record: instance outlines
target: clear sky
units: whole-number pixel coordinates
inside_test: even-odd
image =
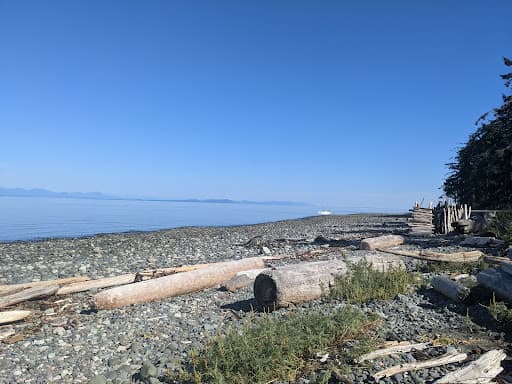
[[[505,72],[502,56],[512,57],[512,0],[474,1],[446,0],[428,1],[69,1],[0,1],[0,187],[44,188],[59,191],[85,191],[176,198],[216,198],[306,201],[324,206],[406,208],[418,199],[436,199],[447,170],[445,166],[475,127],[474,122],[481,114],[501,104],[504,87],[499,75]]]

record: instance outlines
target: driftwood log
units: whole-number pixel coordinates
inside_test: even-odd
[[[169,275],[181,272],[186,272],[198,269],[206,268],[208,266],[214,265],[214,263],[209,264],[201,264],[186,266],[166,268],[144,271],[136,273],[131,273],[110,277],[69,284],[62,287],[57,291],[56,295],[62,295],[85,291],[93,289],[105,288],[128,284],[136,282]]]
[[[371,265],[372,269],[381,272],[386,272],[392,269],[406,269],[405,265],[401,257],[396,255],[384,255],[369,253],[362,257],[363,258],[357,257],[351,258],[350,256],[346,256],[348,261],[355,263],[363,261],[370,265]]]
[[[106,309],[120,307],[132,304],[143,303],[194,292],[204,289],[209,288],[221,283],[234,276],[237,272],[250,269],[255,269],[264,267],[266,258],[262,257],[254,257],[238,260],[216,263],[204,268],[187,272],[179,273],[113,288],[103,291],[93,296],[94,306],[98,309]]]
[[[13,328],[3,328],[1,329],[0,330],[0,341],[4,339],[6,339],[16,334]]]
[[[405,353],[409,352],[413,350],[420,351],[425,349],[431,346],[431,343],[419,343],[402,342],[383,348],[374,351],[363,355],[356,361],[360,363],[367,360],[372,360],[381,357],[399,353]]]
[[[434,290],[449,298],[454,301],[459,302],[465,302],[469,297],[470,293],[470,289],[455,281],[453,281],[446,277],[442,276],[436,276],[432,278],[431,284]]]
[[[0,297],[0,308],[2,308],[19,303],[25,301],[33,299],[45,297],[50,296],[55,294],[60,287],[57,285],[50,286],[46,286],[29,288],[19,292],[6,296]]]
[[[378,372],[373,375],[376,382],[383,378],[393,376],[399,373],[401,373],[420,369],[436,367],[439,366],[463,361],[467,359],[467,354],[463,353],[448,353],[439,357],[432,359],[411,363],[407,363],[390,367],[386,369],[382,370]]]
[[[15,293],[22,290],[29,288],[42,287],[56,285],[64,285],[79,282],[87,281],[90,278],[83,276],[75,276],[73,277],[51,280],[33,282],[17,284],[0,285],[0,295]]]
[[[4,324],[12,322],[21,320],[31,315],[32,312],[27,310],[15,310],[11,311],[8,311],[0,312],[0,324]]]
[[[437,384],[451,384],[455,383],[462,384],[484,384],[491,383],[494,378],[504,370],[501,366],[501,361],[506,358],[506,354],[501,350],[492,350],[483,354],[479,358],[468,365],[458,370],[449,373],[434,383]]]
[[[433,261],[443,262],[462,263],[471,263],[478,262],[484,254],[480,251],[459,252],[453,253],[443,253],[424,250],[419,251],[407,250],[383,249],[378,249],[379,251],[392,254],[410,257],[424,260]]]
[[[360,248],[364,250],[373,250],[387,248],[397,246],[402,244],[405,242],[405,238],[403,236],[395,235],[387,235],[383,236],[368,238],[361,241]]]
[[[505,242],[504,240],[500,240],[493,237],[485,237],[469,236],[464,239],[460,244],[461,246],[474,247],[500,247],[504,246]]]
[[[254,283],[255,278],[261,273],[268,271],[268,269],[255,269],[251,270],[237,272],[235,276],[221,284],[221,289],[228,290],[226,291],[234,292],[242,288],[249,286]]]
[[[291,304],[301,303],[313,300],[329,294],[336,275],[345,274],[348,270],[345,262],[337,260],[331,261],[326,261],[312,262],[288,265],[280,268],[261,273],[256,278],[254,284],[254,295],[257,301],[266,308],[272,308],[285,307]]]
[[[505,300],[512,303],[512,276],[500,270],[497,270],[493,268],[488,269],[484,270],[477,274],[477,279],[478,283],[495,292],[496,295]]]

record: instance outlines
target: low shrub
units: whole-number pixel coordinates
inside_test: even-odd
[[[400,268],[391,269],[385,272],[377,271],[371,268],[371,265],[365,262],[359,262],[350,266],[349,274],[336,277],[334,286],[331,292],[331,297],[336,298],[341,298],[352,303],[364,303],[373,299],[382,300],[389,300],[395,297],[396,295],[410,292],[411,288],[418,284],[418,280],[416,276]]]
[[[357,357],[370,350],[376,341],[374,329],[378,322],[378,318],[347,307],[343,307],[330,314],[292,312],[286,317],[279,318],[277,313],[267,314],[257,321],[246,321],[240,331],[232,327],[225,336],[218,336],[209,340],[203,349],[192,353],[185,369],[171,377],[181,383],[268,383],[280,380],[293,381],[316,370],[319,366],[318,352],[334,354],[339,367],[350,362]]]

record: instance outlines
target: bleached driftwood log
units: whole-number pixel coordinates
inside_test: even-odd
[[[56,294],[61,295],[85,291],[93,289],[110,287],[120,285],[129,284],[135,282],[136,274],[130,273],[131,274],[126,274],[112,277],[96,279],[67,285],[59,288]]]
[[[262,257],[253,257],[244,259],[217,263],[202,269],[179,273],[150,280],[135,283],[113,288],[103,291],[93,296],[94,305],[98,309],[106,309],[120,307],[128,305],[153,301],[169,297],[195,292],[204,289],[212,287],[234,276],[237,272],[250,269],[255,269],[264,267],[266,258]]]
[[[504,240],[500,240],[493,237],[483,237],[469,236],[464,239],[460,244],[461,246],[476,247],[494,247],[492,246],[500,247],[504,246],[505,242]]]
[[[471,263],[478,262],[484,254],[480,251],[459,252],[453,253],[443,253],[424,250],[418,251],[406,250],[384,249],[378,249],[379,251],[392,254],[410,257],[424,260],[433,261],[445,262],[460,263]]]
[[[459,302],[463,302],[467,300],[470,294],[470,289],[455,281],[453,281],[446,277],[442,276],[436,276],[432,278],[431,284],[434,290],[440,293],[454,301]]]
[[[59,288],[59,285],[51,285],[53,286],[48,286],[29,288],[19,292],[9,295],[0,297],[0,308],[2,308],[19,303],[25,301],[33,299],[45,297],[50,296],[56,293]]]
[[[421,369],[435,367],[439,366],[463,361],[467,359],[467,354],[463,353],[449,353],[441,356],[440,357],[413,363],[407,363],[390,367],[386,369],[382,370],[378,372],[373,375],[374,379],[377,381],[385,377],[389,377],[401,373]]]
[[[348,255],[347,258],[353,262],[363,261],[371,265],[372,269],[381,272],[386,272],[392,269],[406,269],[405,265],[401,257],[396,255],[390,256],[392,255],[367,254],[360,260],[356,259],[351,259]]]
[[[15,333],[14,329],[13,328],[9,328],[3,329],[4,328],[0,329],[0,341],[14,335]]]
[[[418,343],[402,342],[395,345],[379,349],[369,353],[362,355],[357,361],[360,363],[367,360],[373,360],[373,359],[398,353],[405,353],[414,350],[420,351],[425,349],[431,346],[431,343]]]
[[[33,312],[26,310],[15,310],[11,311],[8,311],[0,312],[0,324],[4,324],[12,322],[21,320],[29,316]]]
[[[15,284],[0,285],[0,295],[13,293],[29,288],[41,287],[55,285],[64,285],[79,282],[87,281],[90,278],[83,276],[74,276],[74,277],[34,282]]]
[[[69,284],[62,287],[57,291],[56,295],[62,295],[85,291],[93,289],[105,288],[122,285],[133,283],[139,281],[148,280],[154,278],[170,275],[175,273],[186,272],[207,267],[216,264],[212,263],[210,264],[200,264],[187,266],[164,268],[144,271],[137,273],[131,273],[110,277]]]
[[[501,366],[501,361],[506,358],[506,354],[501,350],[492,350],[485,353],[479,358],[468,365],[458,370],[449,373],[434,383],[437,384],[451,384],[455,383],[460,384],[486,384],[491,383],[494,378],[504,370]]]
[[[506,273],[502,271],[491,268],[484,270],[477,274],[477,279],[478,283],[482,285],[495,292],[496,295],[509,302],[512,302],[512,277]]]
[[[237,272],[235,276],[221,284],[221,288],[229,291],[233,292],[242,288],[249,286],[254,283],[255,278],[261,273],[266,271],[269,269],[255,269],[251,270]]]
[[[375,237],[371,238],[367,238],[361,241],[360,248],[364,250],[375,250],[379,248],[384,249],[382,248],[387,248],[400,245],[404,243],[406,239],[402,236],[396,235],[386,235],[384,236]]]
[[[336,275],[346,274],[347,270],[346,262],[335,260],[331,261],[324,261],[295,264],[289,265],[262,273],[257,276],[254,283],[254,295],[257,301],[262,305],[268,308],[272,308],[285,307],[291,304],[306,302],[328,295],[333,284]]]

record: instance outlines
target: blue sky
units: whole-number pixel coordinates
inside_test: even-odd
[[[499,105],[504,87],[499,75],[505,71],[501,57],[512,55],[511,1],[256,1],[0,1],[0,187],[37,187],[60,191],[86,191],[174,198],[216,198],[306,201],[325,206],[407,208],[417,199],[433,200],[441,194],[439,188],[447,171],[445,165],[475,128],[474,122],[481,114]]]

